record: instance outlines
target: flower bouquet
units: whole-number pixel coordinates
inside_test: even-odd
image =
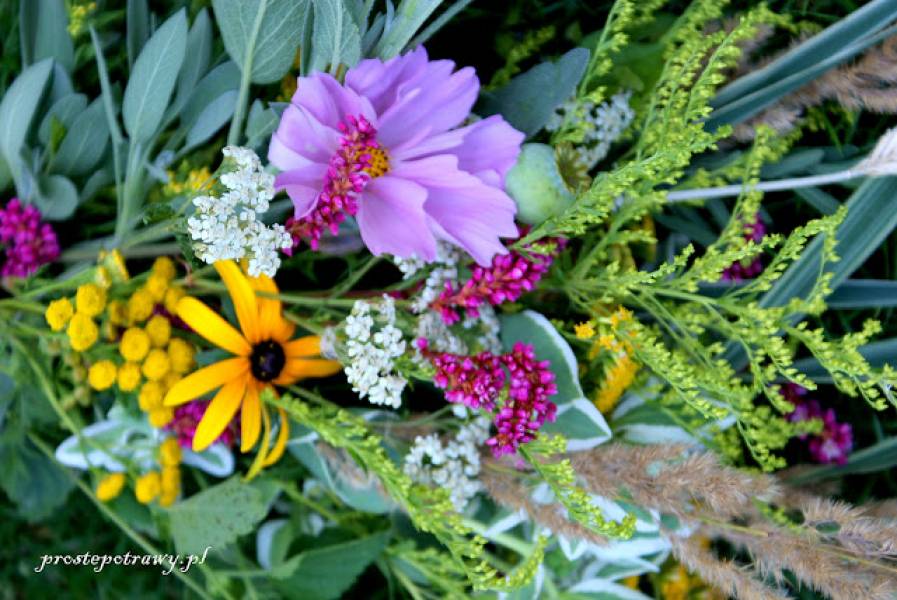
[[[895,2],[874,0],[851,13],[852,3],[826,0],[813,10],[790,3],[636,0],[605,2],[363,0],[21,0],[0,8],[5,35],[0,71],[0,270],[0,483],[5,499],[3,581],[11,599],[61,590],[66,597],[335,598],[532,598],[589,599],[781,598],[888,599],[897,595],[894,419],[895,297],[892,263],[897,134],[887,129],[896,108]]]

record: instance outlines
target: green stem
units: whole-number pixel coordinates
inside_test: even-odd
[[[507,533],[488,533],[488,527],[484,524],[478,521],[468,518],[463,518],[462,523],[473,532],[497,544],[505,547],[516,552],[522,556],[529,556],[534,552],[535,546]]]
[[[227,139],[227,145],[236,145],[240,142],[242,131],[242,122],[246,113],[256,43],[263,19],[267,9],[267,0],[260,0],[251,32],[248,38],[244,54],[244,62],[241,66],[241,81],[237,100]]]

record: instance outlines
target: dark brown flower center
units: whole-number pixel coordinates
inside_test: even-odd
[[[268,382],[277,378],[280,374],[284,367],[286,360],[285,354],[282,346],[274,341],[269,340],[258,343],[254,346],[250,358],[251,372],[255,379],[264,382]]]

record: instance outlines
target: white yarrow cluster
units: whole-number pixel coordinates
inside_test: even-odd
[[[418,292],[412,302],[411,311],[417,314],[425,313],[428,309],[430,304],[435,301],[445,288],[445,282],[458,280],[458,264],[461,259],[461,252],[450,243],[439,241],[437,247],[436,259],[430,263],[433,267],[426,279],[423,286]],[[393,261],[403,274],[403,279],[408,280],[428,264],[421,259],[414,256],[408,258],[393,257]]]
[[[395,325],[396,316],[394,299],[385,294],[375,313],[372,309],[371,304],[363,300],[356,301],[350,314],[345,321],[346,347],[349,359],[343,370],[354,390],[362,399],[366,398],[373,404],[399,408],[401,404],[401,395],[408,381],[394,372],[394,360],[405,353],[406,345],[401,332]]]
[[[228,190],[221,196],[204,195],[194,199],[195,214],[188,219],[188,230],[194,242],[192,247],[198,258],[209,264],[226,259],[235,260],[248,259],[248,272],[250,276],[267,275],[273,277],[280,265],[279,250],[291,248],[293,239],[281,224],[267,226],[257,218],[268,211],[270,201],[274,195],[274,176],[264,172],[258,156],[251,149],[229,146],[223,149],[224,156],[232,159],[237,168],[220,176],[219,181]]]
[[[461,427],[457,435],[443,444],[437,435],[418,436],[405,457],[403,471],[412,479],[422,484],[439,486],[447,489],[453,504],[458,511],[462,511],[473,496],[484,488],[477,478],[480,472],[480,460],[478,447],[482,445],[489,436],[489,419],[484,417],[480,417]]]
[[[609,101],[599,104],[588,101],[581,102],[571,99],[556,109],[546,126],[549,131],[555,131],[563,127],[569,118],[585,119],[589,125],[582,142],[576,146],[576,150],[583,163],[590,169],[605,158],[611,146],[622,134],[634,119],[635,114],[629,104],[631,92],[625,91],[614,94]]]

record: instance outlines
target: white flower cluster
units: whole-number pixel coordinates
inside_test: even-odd
[[[412,312],[419,314],[427,312],[429,306],[442,292],[445,288],[445,283],[449,281],[454,282],[458,277],[458,264],[461,259],[461,253],[454,245],[441,241],[437,244],[437,252],[436,259],[432,262],[433,268],[425,281],[423,286],[414,299],[411,306]],[[403,274],[403,279],[410,279],[427,264],[421,259],[413,256],[409,258],[394,257],[393,261]]]
[[[276,224],[269,227],[259,220],[258,216],[268,211],[270,201],[274,195],[274,176],[263,171],[259,158],[251,149],[229,146],[223,149],[224,156],[232,159],[236,166],[236,170],[220,175],[220,182],[228,190],[220,197],[209,195],[199,196],[192,201],[197,211],[188,220],[188,230],[194,242],[193,248],[198,258],[209,264],[225,259],[238,260],[248,257],[248,273],[252,276],[265,275],[274,276],[281,263],[278,251],[292,247],[292,238],[282,225]]]
[[[589,125],[582,143],[576,146],[577,153],[588,169],[592,168],[606,156],[611,146],[622,134],[633,120],[635,113],[629,105],[631,91],[624,91],[614,95],[609,101],[599,104],[587,101],[581,102],[571,99],[556,109],[546,126],[549,131],[557,131],[571,118],[585,119]]]
[[[350,314],[345,321],[346,346],[349,359],[344,371],[355,392],[363,399],[367,397],[372,404],[399,408],[401,404],[401,395],[408,381],[394,372],[394,360],[404,354],[406,347],[401,330],[395,326],[396,317],[394,300],[385,294],[377,309],[376,320],[370,304],[362,300],[356,301]]]
[[[478,449],[489,436],[489,419],[485,417],[478,417],[461,428],[455,437],[443,444],[437,435],[418,436],[405,457],[403,471],[412,479],[422,484],[439,486],[447,489],[453,504],[458,511],[462,511],[473,496],[484,488],[477,478],[480,472],[480,458]]]

